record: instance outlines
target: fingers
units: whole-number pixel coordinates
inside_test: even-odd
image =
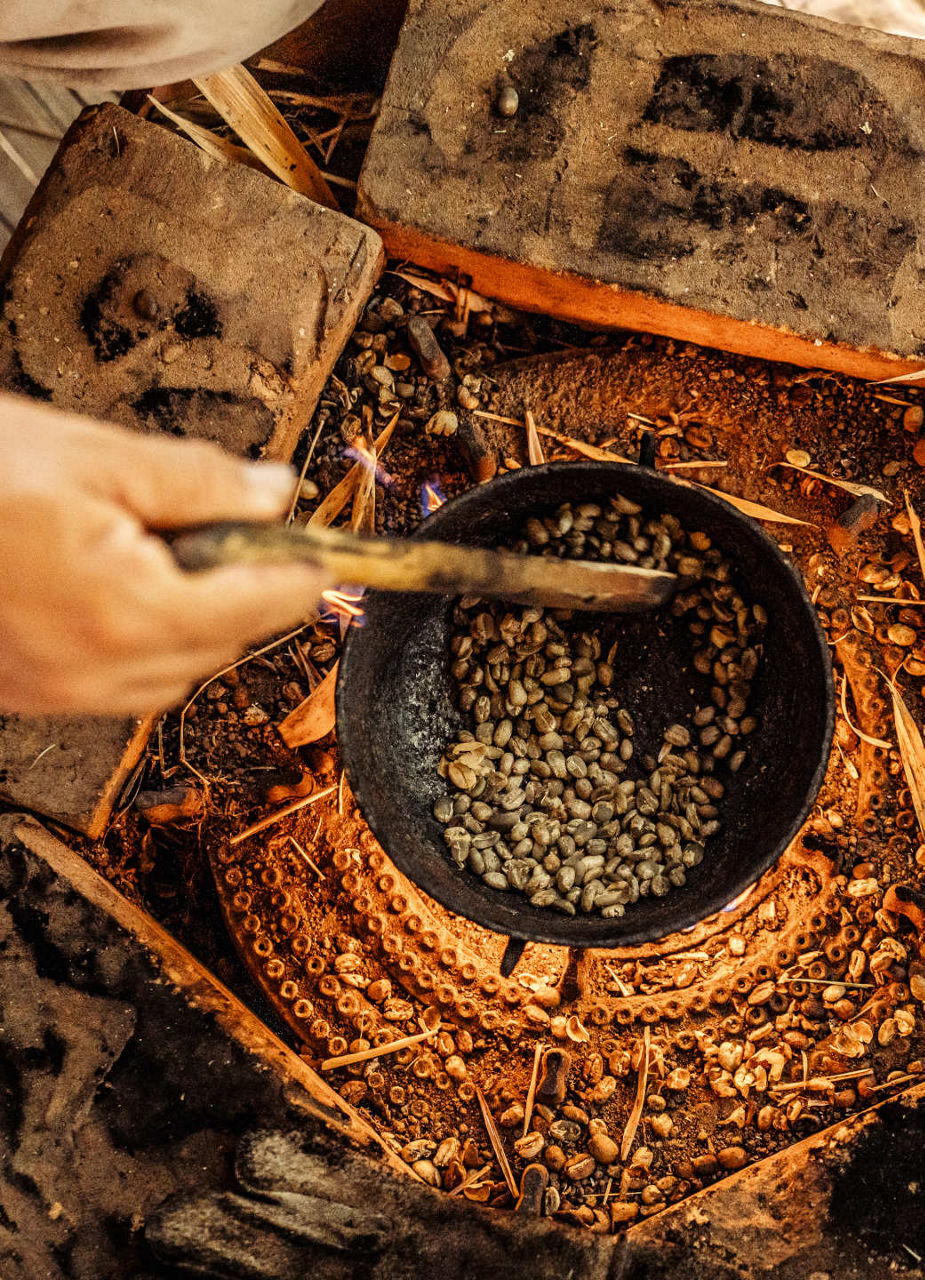
[[[104,467],[93,482],[97,493],[131,512],[146,527],[163,529],[221,520],[268,520],[285,515],[295,487],[294,473],[284,464],[243,462],[210,443],[125,435],[119,447],[108,450]]]
[[[55,486],[86,492],[124,509],[149,528],[168,528],[217,520],[268,520],[284,515],[294,491],[295,475],[280,463],[255,463],[239,460],[210,442],[150,436],[69,413],[19,397],[0,395],[0,460],[7,485],[33,490]]]
[[[295,564],[262,566],[232,565],[199,575],[182,575],[172,606],[182,611],[186,620],[184,631],[190,643],[197,648],[218,640],[227,643],[236,653],[249,644],[300,624],[315,614],[322,590],[332,585],[330,578],[312,565]]]

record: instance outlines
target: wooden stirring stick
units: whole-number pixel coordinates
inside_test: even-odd
[[[200,571],[235,562],[264,563],[301,559],[318,565],[339,582],[385,590],[450,595],[485,595],[524,604],[602,611],[633,612],[654,608],[672,596],[677,580],[674,574],[628,566],[542,557],[429,541],[365,538],[339,529],[228,523],[211,525],[178,534],[170,545],[179,564],[188,571]]]

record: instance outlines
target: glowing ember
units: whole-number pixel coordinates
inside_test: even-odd
[[[446,498],[436,478],[421,485],[420,496],[421,513],[425,518],[430,515],[446,502]]]

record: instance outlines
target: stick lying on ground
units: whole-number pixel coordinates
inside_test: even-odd
[[[265,563],[302,558],[328,571],[336,581],[386,590],[458,595],[484,595],[532,605],[630,613],[655,607],[671,597],[677,580],[673,574],[627,566],[577,560],[571,561],[435,542],[360,537],[341,530],[242,524],[216,524],[181,533],[171,543],[177,562],[187,571],[199,571],[234,562]]]

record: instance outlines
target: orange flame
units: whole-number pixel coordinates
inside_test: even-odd
[[[422,496],[422,504],[425,515],[430,515],[445,503],[445,499],[431,483],[425,483],[423,487]]]
[[[353,594],[333,589],[327,589],[321,592],[322,598],[330,608],[334,612],[341,617],[351,621],[361,618],[364,612],[359,603],[364,593],[360,591]]]

